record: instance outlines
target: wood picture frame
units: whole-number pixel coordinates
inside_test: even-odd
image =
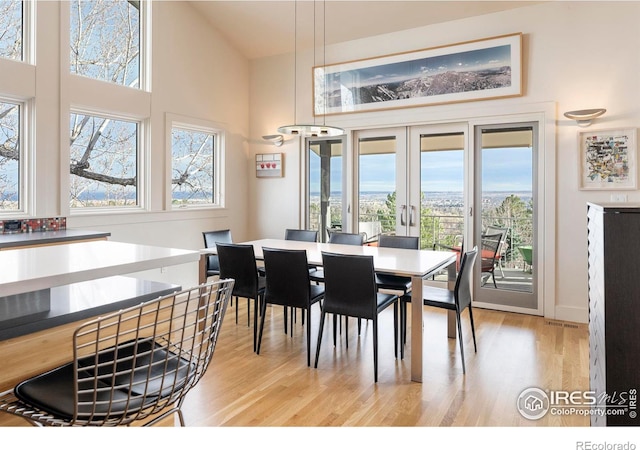
[[[599,130],[579,132],[580,190],[635,190],[637,186],[637,163],[636,158],[637,148],[636,141],[637,129],[633,128],[623,129]]]
[[[463,102],[521,96],[523,92],[522,87],[522,32],[500,36],[396,54],[329,65],[313,67],[313,116],[319,116]]]

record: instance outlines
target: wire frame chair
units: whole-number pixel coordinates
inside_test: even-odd
[[[138,421],[145,426],[152,425],[174,413],[178,415],[182,427],[185,422],[180,408],[187,394],[203,376],[211,361],[234,283],[232,279],[216,281],[164,296],[87,322],[75,330],[73,337],[74,359],[69,363],[21,382],[15,388],[0,395],[0,410],[22,417],[35,425],[47,426],[107,426],[128,425]]]

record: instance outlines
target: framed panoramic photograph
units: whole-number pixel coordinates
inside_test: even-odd
[[[511,97],[522,95],[522,33],[507,35],[373,58],[317,67],[313,68],[314,115],[318,116],[410,107]]]
[[[636,144],[636,128],[623,129],[592,131],[579,133],[580,181],[580,189],[588,190],[592,189],[629,190],[636,189],[637,183]]]

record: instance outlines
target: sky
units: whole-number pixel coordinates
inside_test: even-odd
[[[483,190],[488,191],[531,191],[532,169],[532,156],[531,149],[519,148],[508,148],[504,149],[484,149],[483,154]],[[422,152],[421,157],[421,191],[426,192],[463,192],[463,170],[462,151],[444,151],[442,152]],[[394,192],[396,174],[395,155],[387,154],[385,155],[369,155],[361,158],[360,192]],[[342,178],[341,158],[333,158],[332,163],[332,191],[340,191],[340,182]],[[318,190],[313,188],[319,185],[319,158],[312,161],[310,179],[313,193]]]

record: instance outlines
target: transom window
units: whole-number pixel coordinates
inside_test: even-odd
[[[2,0],[0,3],[0,57],[16,60],[23,60],[23,28],[23,2],[20,0]]]
[[[198,128],[187,125],[179,125],[173,124],[171,131],[171,137],[172,159],[171,164],[172,172],[171,179],[172,207],[182,207],[216,205],[220,203],[219,196],[219,158],[222,136],[220,130]]]
[[[138,177],[140,123],[108,117],[78,113],[72,113],[70,121],[70,208],[130,207],[139,205],[139,175]]]
[[[70,31],[70,69],[71,73],[121,85],[137,88],[141,87],[141,2],[120,0],[73,0],[71,4]]]

